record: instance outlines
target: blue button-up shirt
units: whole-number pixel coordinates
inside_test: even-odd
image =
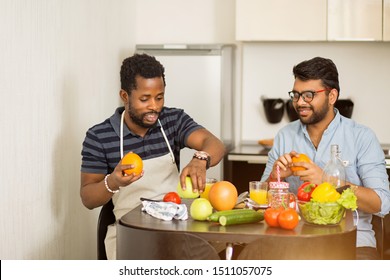
[[[290,123],[279,131],[274,140],[274,144],[268,155],[268,161],[264,173],[262,177],[262,181],[267,180],[272,170],[274,162],[282,155],[294,151],[308,155],[314,163],[323,169],[330,158],[330,145],[337,144],[341,153],[340,157],[347,164],[346,169],[346,180],[351,183],[373,189],[381,199],[381,211],[376,215],[383,216],[390,212],[390,197],[389,184],[384,153],[378,140],[375,134],[371,129],[343,116],[335,109],[336,115],[323,134],[317,150],[311,141],[306,126],[298,120]],[[357,238],[357,247],[366,246],[375,247],[376,242],[371,223],[372,215],[358,210],[357,227],[358,231]],[[296,176],[292,176],[285,179],[290,185],[290,191],[296,193],[298,188],[303,182]]]

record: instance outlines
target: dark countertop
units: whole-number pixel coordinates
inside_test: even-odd
[[[232,150],[228,154],[228,160],[232,160],[245,161],[256,163],[266,163],[268,155],[269,150],[258,144],[243,144],[237,146]],[[385,155],[386,163],[386,167],[390,169],[390,144],[381,144]]]

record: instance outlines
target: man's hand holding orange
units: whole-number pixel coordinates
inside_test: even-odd
[[[301,153],[302,154],[297,154],[293,156],[292,157],[292,166],[290,167],[291,171],[295,172],[298,171],[302,171],[307,169],[308,168],[304,166],[306,165],[301,163],[311,163],[311,159],[305,154]]]

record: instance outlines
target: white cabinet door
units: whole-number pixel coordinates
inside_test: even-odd
[[[390,0],[384,0],[383,11],[383,40],[386,41],[390,41]]]
[[[382,0],[328,0],[328,41],[341,40],[360,41],[364,40],[371,41],[382,41]]]
[[[325,0],[265,0],[236,0],[236,40],[243,41],[322,41],[326,40],[327,1]]]

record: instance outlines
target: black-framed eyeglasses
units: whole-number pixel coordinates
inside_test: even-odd
[[[316,94],[322,92],[329,90],[327,89],[321,89],[323,90],[313,91],[305,91],[301,92],[293,91],[288,92],[288,93],[290,97],[293,102],[297,102],[302,95],[303,101],[310,103],[313,99]]]

